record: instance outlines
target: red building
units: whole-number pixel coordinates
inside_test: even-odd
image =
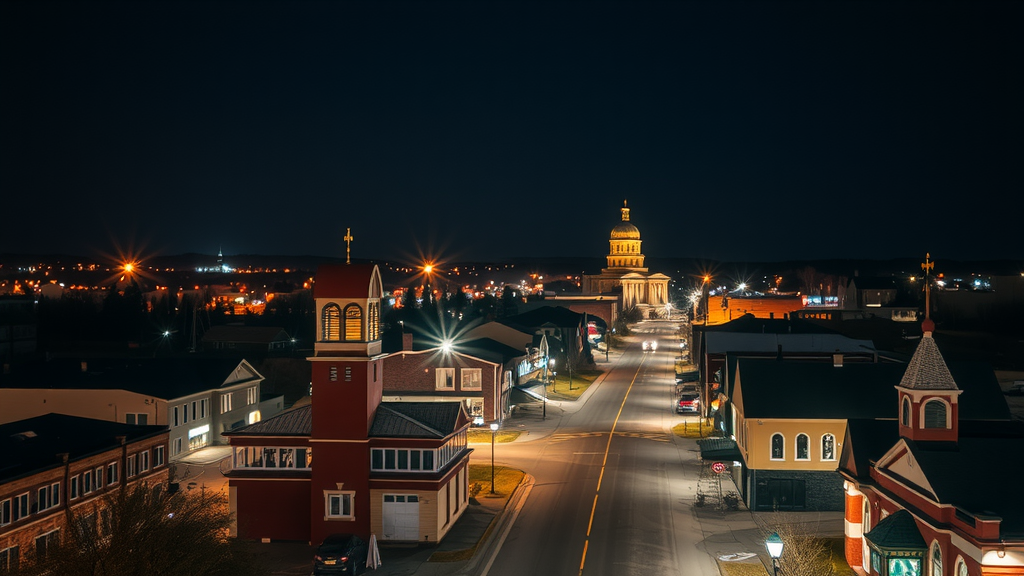
[[[379,271],[375,265],[323,265],[317,272],[313,292],[317,312],[316,341],[312,358],[312,403],[228,434],[233,449],[233,467],[228,475],[230,503],[236,515],[236,535],[246,539],[319,541],[331,533],[354,533],[368,540],[372,533],[380,540],[439,542],[468,505],[468,417],[460,402],[382,403],[383,371],[379,323],[382,289]]]
[[[959,407],[961,393],[932,338],[933,324],[925,319],[923,337],[892,400],[899,405],[898,420],[849,420],[839,471],[845,477],[846,559],[858,573],[885,576],[924,574],[932,576],[1024,575],[1024,492],[1020,488],[1020,458],[1024,451],[1024,427],[1020,421],[997,418],[1006,408],[992,405],[993,419],[961,420]]]

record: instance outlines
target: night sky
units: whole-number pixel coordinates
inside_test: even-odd
[[[0,253],[201,253],[344,256],[346,227],[351,227],[353,257],[385,259],[421,254],[459,261],[531,256],[601,257],[626,198],[649,257],[688,257],[738,261],[857,258],[1024,259],[1024,1],[581,2],[530,1],[376,2],[0,2]]]

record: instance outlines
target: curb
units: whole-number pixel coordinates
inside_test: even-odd
[[[484,537],[478,545],[476,553],[468,560],[466,565],[455,573],[462,575],[477,575],[488,571],[504,539],[518,515],[534,484],[535,478],[525,472],[523,478],[503,508],[496,516],[486,530]],[[487,562],[481,572],[480,565],[486,556]],[[495,537],[497,533],[499,537]]]

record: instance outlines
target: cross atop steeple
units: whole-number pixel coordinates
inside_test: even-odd
[[[930,262],[930,253],[926,253],[926,261],[920,265],[925,274],[925,294],[926,298],[925,309],[925,318],[930,319],[930,284],[929,273],[934,267],[934,262]]]
[[[346,243],[346,264],[350,264],[350,249],[351,241],[355,239],[351,236],[351,230],[349,226],[346,230],[346,235],[342,238]]]

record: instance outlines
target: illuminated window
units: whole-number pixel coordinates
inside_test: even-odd
[[[368,311],[369,316],[368,319],[368,332],[369,330],[368,340],[375,340],[379,339],[379,303],[370,303]]]
[[[943,429],[947,427],[947,412],[945,403],[940,400],[930,400],[924,404],[924,428],[941,428]]]
[[[835,460],[835,437],[831,434],[827,433],[822,436],[822,460]]]
[[[340,309],[338,305],[332,303],[325,306],[322,311],[322,341],[340,341]]]
[[[771,440],[771,460],[780,460],[784,459],[784,438],[782,434],[777,433],[772,435]]]
[[[810,460],[809,447],[809,439],[808,435],[802,433],[797,435],[796,442],[796,460]]]
[[[345,341],[362,341],[362,310],[357,304],[351,304],[345,307]]]
[[[955,576],[970,576],[967,566],[965,562],[962,557],[958,557],[955,572]]]
[[[441,390],[445,389],[454,390],[454,384],[455,368],[435,368],[435,385],[436,389]]]
[[[461,389],[466,390],[481,390],[481,378],[482,370],[479,368],[463,368],[461,371]]]

